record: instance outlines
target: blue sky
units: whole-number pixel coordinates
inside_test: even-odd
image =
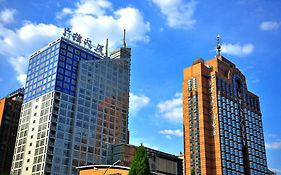
[[[248,89],[260,97],[267,152],[268,163],[269,167],[281,173],[281,128],[281,97],[279,92],[281,88],[280,76],[281,72],[281,10],[281,0],[233,0],[225,1],[195,0],[191,1],[177,0],[146,0],[140,1],[132,0],[128,1],[120,0],[87,0],[75,1],[63,0],[59,1],[41,0],[20,2],[15,0],[0,0],[0,97],[4,96],[22,85],[25,80],[25,76],[28,57],[38,49],[61,35],[64,27],[69,27],[75,32],[81,33],[83,37],[90,37],[94,43],[105,44],[105,38],[109,38],[111,50],[120,46],[122,37],[122,29],[126,27],[128,46],[132,48],[131,87],[130,129],[131,135],[130,142],[136,144],[142,142],[147,146],[174,154],[178,154],[183,148],[181,113],[181,88],[184,68],[190,66],[195,57],[201,57],[205,59],[211,59],[215,54],[216,35],[220,34],[222,38],[222,46],[223,55],[235,63],[247,78]]]

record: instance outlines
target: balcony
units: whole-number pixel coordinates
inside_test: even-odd
[[[48,165],[47,163],[45,170],[45,171],[49,173],[50,171],[51,173],[51,165]]]
[[[48,148],[48,154],[54,155],[53,154],[53,150],[55,149],[51,148]]]
[[[50,129],[54,131],[56,131],[56,125],[52,124],[51,123]]]
[[[48,156],[46,160],[47,165],[48,164],[52,164],[52,160],[51,156]]]
[[[57,123],[58,120],[57,117],[53,117],[52,120],[52,122]]]
[[[52,131],[50,133],[50,138],[55,138],[56,136],[55,137],[55,133],[56,132]]]
[[[58,109],[54,108],[52,113],[55,115],[58,115]]]
[[[49,146],[52,147],[54,147],[54,141],[49,140],[51,141],[49,141]]]

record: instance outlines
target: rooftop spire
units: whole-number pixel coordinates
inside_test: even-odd
[[[123,48],[126,48],[126,29],[124,29],[123,34]]]
[[[217,35],[217,47],[216,45],[217,52],[217,56],[221,56],[221,46],[220,39],[220,35]]]
[[[105,54],[107,59],[108,55],[108,37],[106,40],[106,53]]]

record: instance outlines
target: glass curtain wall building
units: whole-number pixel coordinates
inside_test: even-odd
[[[85,46],[87,40],[84,40],[84,47],[80,40],[71,40],[76,35],[68,33],[68,37],[62,37],[54,41],[38,51],[31,56],[29,62],[24,100],[22,108],[12,166],[11,174],[54,175],[77,174],[76,167],[91,164],[107,164],[108,144],[117,143],[128,143],[128,111],[130,72],[130,58],[131,52],[130,48],[123,47],[112,53],[109,57],[102,54],[101,50],[102,46],[93,47],[92,45]]]
[[[189,174],[193,171],[197,174],[250,175],[260,175],[267,174],[267,167],[264,138],[262,124],[262,115],[261,115],[259,98],[247,89],[246,78],[233,63],[219,55],[214,58],[206,62],[202,59],[196,59],[191,67],[184,69],[183,94],[184,146],[185,155],[185,174]]]

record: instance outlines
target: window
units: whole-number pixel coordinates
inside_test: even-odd
[[[74,52],[73,51],[73,47],[69,46],[68,47],[68,51]]]

